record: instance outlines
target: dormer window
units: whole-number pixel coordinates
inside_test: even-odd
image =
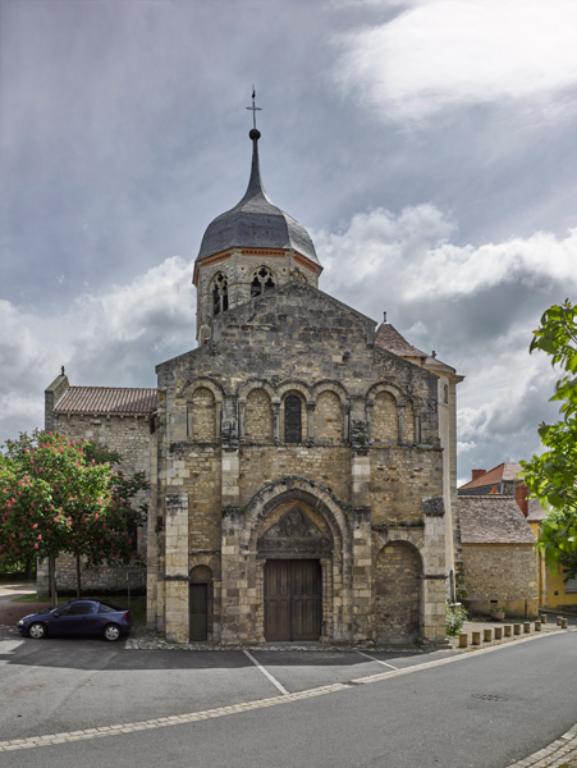
[[[262,293],[275,287],[275,285],[271,270],[263,265],[254,274],[251,284],[251,299],[262,294]]]
[[[225,275],[219,272],[213,279],[212,295],[213,303],[213,315],[215,316],[228,309],[228,288],[227,279]]]

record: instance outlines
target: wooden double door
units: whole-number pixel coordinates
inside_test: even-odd
[[[322,616],[322,584],[320,560],[283,559],[281,560],[268,560],[265,564],[264,576],[265,596],[265,636],[267,641],[312,641],[320,639]]]

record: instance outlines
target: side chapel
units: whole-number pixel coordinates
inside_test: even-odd
[[[105,421],[122,453],[123,433],[132,422],[132,436],[146,452],[151,487],[146,542],[148,623],[172,641],[229,645],[313,641],[330,644],[438,642],[445,636],[445,600],[451,587],[455,563],[452,517],[455,501],[455,421],[456,385],[461,379],[450,366],[410,345],[386,320],[382,325],[318,289],[322,268],[307,230],[268,199],[261,182],[258,146],[261,132],[251,129],[252,164],[247,191],[235,207],[214,219],[205,231],[192,278],[197,291],[197,348],[157,366],[158,390],[108,389],[106,399],[94,387],[72,387],[60,377],[46,391],[47,421],[51,428],[95,438],[88,426]],[[126,413],[110,412],[111,403],[121,403]],[[66,407],[76,397],[76,411]]]

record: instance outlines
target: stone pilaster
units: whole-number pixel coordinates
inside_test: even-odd
[[[167,639],[177,642],[189,642],[188,578],[188,496],[183,493],[167,494],[165,501],[165,540],[166,544],[165,559],[165,601],[166,633]]]
[[[222,532],[221,560],[222,576],[222,590],[221,595],[223,610],[221,620],[222,631],[221,638],[222,645],[238,644],[244,629],[245,634],[244,619],[241,613],[240,595],[245,593],[245,576],[244,559],[241,554],[240,539],[240,509],[236,507],[227,507],[223,509]]]
[[[371,515],[369,507],[359,507],[354,510],[353,551],[353,641],[362,643],[372,638],[372,586]]]
[[[425,525],[424,531],[423,568],[422,633],[425,640],[432,642],[442,642],[445,637],[445,607],[447,591],[446,578],[446,560],[444,506],[442,496],[424,500],[422,505]]]

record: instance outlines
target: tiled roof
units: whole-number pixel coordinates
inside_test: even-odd
[[[459,496],[457,502],[457,512],[460,529],[461,541],[463,545],[470,544],[535,544],[535,539],[527,522],[513,497],[492,494],[483,496]]]
[[[517,463],[509,462],[511,463],[502,463],[491,469],[475,479],[470,481],[459,487],[459,491],[482,487],[498,483],[502,481],[511,481],[516,479],[522,467]]]
[[[527,520],[534,522],[539,522],[543,520],[547,517],[547,512],[541,505],[537,499],[528,499],[528,511]]]
[[[157,408],[157,390],[153,388],[125,388],[86,386],[70,386],[55,405],[54,410],[55,414],[104,415],[149,415]]]
[[[412,345],[398,332],[394,326],[389,323],[382,323],[377,330],[375,338],[375,344],[380,347],[400,356],[427,358],[427,354]]]

